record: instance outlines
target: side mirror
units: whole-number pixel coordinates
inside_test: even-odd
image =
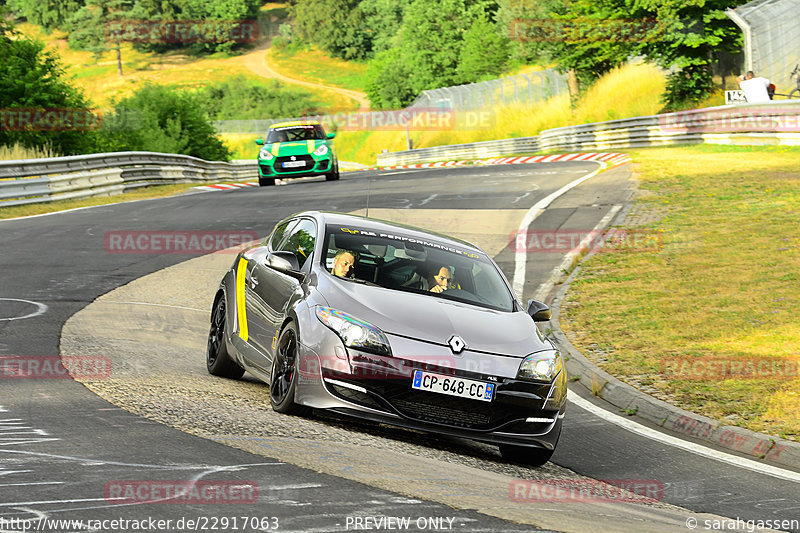
[[[267,256],[266,261],[267,266],[274,269],[291,275],[298,272],[300,268],[297,258],[292,252],[284,251],[274,251]]]
[[[551,319],[551,313],[550,309],[547,305],[540,301],[531,299],[528,303],[527,313],[533,318],[534,322],[542,322],[547,321]]]
[[[262,145],[264,144],[264,140],[262,139],[258,139],[254,142],[258,145]]]
[[[327,139],[331,139],[335,138],[336,134],[333,132],[329,132],[331,133],[327,133],[326,137]]]

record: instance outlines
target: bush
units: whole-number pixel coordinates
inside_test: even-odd
[[[296,117],[318,113],[317,105],[311,94],[300,90],[287,88],[275,80],[264,82],[249,79],[241,75],[203,88],[197,91],[196,95],[202,108],[215,120],[279,118],[286,117]]]
[[[218,137],[209,117],[202,106],[202,101],[195,94],[160,85],[148,84],[129,97],[116,104],[114,110],[103,122],[97,144],[98,151],[148,151],[189,155],[207,160],[230,160],[231,152]]]

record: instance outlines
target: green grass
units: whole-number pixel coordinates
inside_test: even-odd
[[[109,196],[80,199],[57,201],[46,203],[6,207],[0,207],[0,219],[7,219],[54,212],[84,207],[138,200],[169,196],[181,193],[200,185],[199,183],[187,184],[163,185],[142,188],[131,192]]]
[[[642,193],[625,229],[655,236],[658,246],[620,247],[613,252],[596,254],[588,261],[568,292],[561,326],[574,336],[576,344],[591,357],[602,352],[601,367],[631,384],[655,388],[659,396],[692,411],[751,429],[797,439],[800,435],[800,374],[774,370],[754,376],[721,376],[714,372],[674,376],[664,372],[666,361],[715,362],[749,361],[791,369],[800,359],[800,300],[796,286],[800,271],[800,234],[796,231],[800,210],[800,148],[746,147],[704,145],[691,147],[631,150]]]
[[[298,50],[271,48],[268,55],[268,61],[279,72],[296,79],[344,88],[363,92],[365,87],[365,74],[367,67],[366,63],[353,62],[335,58],[320,50],[312,48],[307,48]]]

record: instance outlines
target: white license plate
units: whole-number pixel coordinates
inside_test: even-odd
[[[415,370],[412,385],[412,389],[423,390],[460,397],[485,401],[492,401],[495,389],[495,384],[466,379],[453,376],[447,376],[424,372],[420,370]]]
[[[306,161],[302,160],[298,160],[300,161],[291,161],[283,162],[282,164],[283,168],[300,167],[305,166]]]

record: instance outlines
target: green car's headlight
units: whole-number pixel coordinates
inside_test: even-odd
[[[329,149],[327,145],[326,144],[322,144],[314,151],[314,155],[321,156],[325,155],[328,153]]]
[[[563,360],[560,353],[556,350],[548,350],[529,355],[525,357],[520,365],[517,375],[517,379],[524,379],[546,381],[552,381],[561,371],[563,367]]]
[[[342,340],[346,346],[380,355],[391,355],[391,350],[388,340],[380,329],[368,323],[340,311],[328,307],[318,306],[316,310],[316,314],[320,321],[336,333]]]
[[[274,157],[269,148],[265,146],[260,149],[259,154],[259,159],[270,160],[274,158]]]

